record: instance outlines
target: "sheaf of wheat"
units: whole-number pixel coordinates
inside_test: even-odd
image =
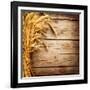
[[[48,49],[47,46],[43,41],[42,36],[46,34],[47,29],[44,29],[44,25],[47,24],[54,34],[55,36],[56,34],[56,33],[50,22],[52,22],[52,20],[50,16],[46,14],[38,12],[31,12],[29,13],[30,12],[26,13],[23,15],[23,25],[22,34],[23,32],[22,37],[22,50],[23,54],[22,52],[23,66],[23,77],[29,77],[34,76],[34,73],[32,69],[31,58],[31,53],[37,51],[35,50],[39,50],[42,44],[45,48],[46,49]]]

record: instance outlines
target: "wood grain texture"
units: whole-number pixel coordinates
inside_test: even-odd
[[[76,54],[62,54],[54,53],[50,54],[50,53],[45,54],[41,53],[40,54],[36,53],[37,54],[33,54],[32,66],[35,67],[46,67],[59,66],[79,66],[79,56]]]
[[[79,74],[79,67],[53,67],[55,68],[51,67],[45,68],[47,67],[43,68],[33,68],[34,75],[37,76],[43,76],[56,75],[62,75],[75,74]]]

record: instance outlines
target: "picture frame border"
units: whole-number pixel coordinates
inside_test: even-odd
[[[87,17],[88,9],[87,11],[88,7],[87,6],[81,5],[75,5],[59,4],[43,3],[28,2],[24,2],[15,1],[11,2],[11,44],[10,48],[11,46],[10,52],[11,50],[11,86],[12,88],[25,87],[30,87],[41,86],[45,86],[60,85],[74,84],[78,84],[87,83],[88,81],[88,68],[87,68],[88,66],[87,55],[88,57],[87,53],[88,55],[87,50],[88,49],[87,46],[88,48],[87,44],[88,43],[87,40],[88,40],[87,35],[88,32],[87,29],[88,24],[87,21],[88,18]],[[59,81],[54,81],[42,82],[26,83],[18,83],[18,60],[17,62],[18,58],[18,30],[17,32],[18,28],[18,6],[23,6],[32,7],[36,7],[43,8],[41,7],[54,8],[58,8],[69,9],[73,9],[84,10],[84,79],[82,80],[75,80]]]

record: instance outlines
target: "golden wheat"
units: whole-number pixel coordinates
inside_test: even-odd
[[[49,15],[43,14],[42,15],[38,12],[30,12],[32,13],[27,13],[23,15],[23,28],[22,32],[23,30],[22,39],[22,45],[23,51],[22,55],[23,61],[23,76],[26,77],[34,76],[34,73],[32,69],[31,58],[31,53],[37,51],[35,50],[39,50],[42,45],[44,46],[46,50],[48,50],[47,45],[43,42],[42,37],[43,35],[44,37],[47,29],[43,29],[45,28],[43,27],[46,23],[51,29],[52,31],[56,36],[56,33],[54,29],[50,23],[51,21],[51,17]]]

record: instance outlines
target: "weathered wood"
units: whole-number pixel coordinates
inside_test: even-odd
[[[32,62],[32,66],[35,67],[46,67],[59,66],[79,66],[79,56],[76,54],[59,54],[54,52],[53,54],[53,51],[51,55],[50,53],[44,54],[43,53],[37,54],[39,53],[33,54]]]
[[[46,45],[48,50],[47,50],[42,46],[41,45],[41,49],[34,53],[38,53],[38,54],[42,53],[46,55],[46,54],[51,55],[53,54],[54,55],[53,53],[60,53],[58,54],[63,53],[78,53],[79,51],[79,41],[63,40],[43,40],[43,41]]]
[[[47,30],[46,31],[44,38],[48,38],[55,39],[53,38],[62,39],[79,39],[79,22],[77,21],[72,21],[66,20],[68,21],[64,20],[53,20],[53,22],[51,22],[51,24],[55,31],[56,31],[57,36],[56,38],[54,34],[53,33],[51,29],[50,31],[50,27],[47,25],[46,25],[43,27]]]
[[[79,67],[51,67],[45,68],[47,67],[43,68],[33,68],[34,75],[37,76],[43,76],[56,75],[63,75],[74,74],[78,74],[79,72]]]

